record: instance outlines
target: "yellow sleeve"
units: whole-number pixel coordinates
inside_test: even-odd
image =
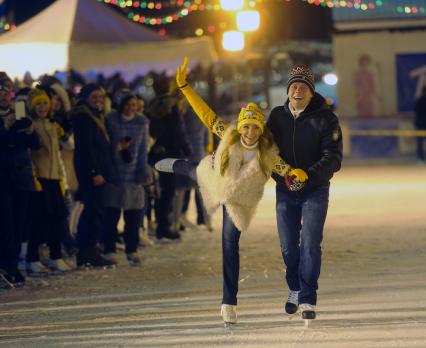
[[[188,85],[180,89],[191,106],[194,111],[206,127],[215,134],[221,138],[222,138],[225,132],[226,127],[224,123],[221,119],[205,102],[189,85]]]
[[[283,177],[288,174],[291,169],[292,169],[290,165],[285,162],[280,156],[277,156],[274,161],[274,162],[272,170],[275,173]]]

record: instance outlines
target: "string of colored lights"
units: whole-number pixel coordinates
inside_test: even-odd
[[[0,21],[0,33],[3,32],[12,31],[16,29],[16,25],[8,23],[4,21]]]

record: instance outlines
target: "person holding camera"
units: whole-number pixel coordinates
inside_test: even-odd
[[[143,216],[142,211],[145,201],[144,186],[150,182],[151,172],[147,162],[148,130],[149,121],[146,117],[137,113],[137,97],[129,90],[122,90],[117,97],[117,111],[110,112],[106,117],[106,125],[109,134],[114,155],[114,162],[118,176],[117,184],[107,184],[105,199],[105,222],[102,240],[104,248],[104,256],[112,260],[115,259],[117,234],[117,226],[122,210],[124,218],[124,234],[125,250],[129,263],[134,266],[140,265],[140,258],[137,251],[139,243],[139,230]]]

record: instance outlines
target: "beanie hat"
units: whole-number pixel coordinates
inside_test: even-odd
[[[83,101],[85,101],[88,99],[92,92],[93,92],[96,90],[102,90],[102,88],[98,85],[95,83],[90,83],[82,87],[78,95],[78,98]]]
[[[46,101],[49,105],[50,107],[50,99],[48,95],[45,90],[38,88],[34,88],[29,92],[28,97],[28,107],[31,112],[33,112],[34,108],[38,102]]]
[[[251,102],[244,108],[242,108],[240,112],[238,117],[237,130],[241,130],[239,129],[246,124],[255,124],[261,129],[263,134],[264,128],[264,116],[262,112],[258,106],[255,103]]]
[[[302,82],[306,84],[310,89],[313,94],[315,91],[314,79],[314,75],[311,69],[306,65],[294,65],[291,69],[288,77],[287,86],[287,93],[292,83],[297,82]]]

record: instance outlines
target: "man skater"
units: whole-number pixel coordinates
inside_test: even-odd
[[[337,117],[328,108],[323,97],[315,92],[314,76],[310,68],[304,65],[294,65],[290,71],[287,86],[287,100],[283,106],[274,107],[266,124],[272,132],[280,151],[280,155],[291,167],[303,169],[308,175],[308,180],[301,184],[288,175],[285,179],[273,173],[273,178],[277,181],[276,192],[276,207],[278,230],[282,254],[286,267],[286,279],[289,291],[285,308],[286,314],[295,314],[300,307],[303,319],[314,319],[321,262],[321,244],[323,237],[323,229],[327,213],[330,181],[334,173],[340,169],[342,158],[342,135]]]

